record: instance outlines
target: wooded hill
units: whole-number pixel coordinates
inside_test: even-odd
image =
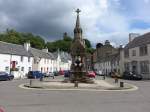
[[[31,33],[26,33],[18,32],[12,29],[7,29],[6,32],[0,33],[0,41],[8,42],[9,43],[19,44],[23,45],[22,44],[29,41],[31,45],[31,47],[39,49],[42,49],[47,47],[49,51],[50,52],[54,52],[58,50],[58,49],[62,51],[69,52],[70,52],[70,47],[73,39],[69,36],[68,37],[67,33],[64,33],[63,38],[63,39],[56,40],[52,42],[45,42],[45,41],[41,36],[35,35]],[[87,39],[85,39],[86,48],[87,52],[92,53],[94,50],[91,45],[90,41]]]

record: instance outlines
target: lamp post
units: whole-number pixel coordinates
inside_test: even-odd
[[[10,69],[9,73],[11,74],[11,68],[12,56],[12,48],[10,48]]]

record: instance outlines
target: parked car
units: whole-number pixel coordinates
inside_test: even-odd
[[[27,76],[29,79],[32,78],[39,78],[44,77],[44,74],[39,71],[29,71]]]
[[[50,73],[43,73],[44,77],[53,77],[54,75],[54,73],[52,72],[48,72]]]
[[[93,71],[88,71],[87,74],[87,76],[91,78],[95,78],[96,76],[95,72]]]
[[[49,77],[54,77],[54,73],[53,72],[49,72]]]
[[[49,77],[49,73],[43,73],[44,78],[45,77]]]
[[[5,72],[0,72],[0,81],[3,81],[10,80],[14,79],[14,76],[11,74],[9,74]]]
[[[133,80],[142,80],[143,76],[142,78],[142,75],[131,72],[129,72],[125,71],[123,74],[122,78],[124,79]]]
[[[104,73],[103,75],[101,70],[98,71],[95,71],[95,74],[99,76],[104,76]]]
[[[70,77],[70,72],[71,71],[68,70],[64,71],[64,77]]]
[[[64,75],[64,71],[62,70],[60,70],[59,73],[60,75]]]
[[[54,76],[58,76],[59,74],[59,72],[57,71],[55,71],[53,72]]]

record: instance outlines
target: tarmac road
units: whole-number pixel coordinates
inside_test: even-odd
[[[125,81],[131,83],[139,87],[139,89],[135,91],[113,92],[111,91],[107,92],[79,91],[50,91],[34,90],[30,90],[19,88],[18,86],[23,83],[29,82],[29,80],[26,79],[22,80],[17,80],[0,82],[0,107],[2,107],[6,110],[3,112],[150,112],[150,81]]]

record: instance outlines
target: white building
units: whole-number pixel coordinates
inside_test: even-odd
[[[19,45],[3,42],[0,41],[0,71],[5,71],[5,72],[14,74],[15,78],[20,78],[25,77],[28,72],[31,71],[40,71],[43,73],[47,73],[62,70],[70,70],[71,62],[71,57],[68,53],[62,52],[57,52],[53,54],[49,52],[47,48],[42,50],[36,49],[31,47],[30,44],[31,43],[24,43],[24,45]]]
[[[31,52],[33,55],[34,59],[32,64],[33,70],[34,71],[41,71],[43,73],[47,73],[55,71],[54,70],[54,61],[55,63],[54,58],[52,54],[53,53],[48,52],[48,49],[47,48],[42,50],[34,49],[36,48],[31,48]]]
[[[27,44],[22,45],[18,45],[9,43],[3,42],[0,41],[0,71],[5,71],[5,72],[14,74],[15,78],[25,77],[25,76],[28,72],[28,71],[32,70],[32,64],[33,58],[32,54],[28,51],[28,47]]]
[[[70,70],[71,64],[72,63],[70,54],[69,54],[65,52],[61,52],[58,50],[57,52],[53,53],[55,59],[54,62],[55,60],[54,69],[55,71],[64,70]]]
[[[147,33],[145,34],[134,38],[133,40],[129,39],[130,41],[125,47],[123,52],[122,53],[122,60],[124,64],[122,64],[123,71],[132,71],[138,74],[144,75],[143,76],[143,78],[148,79],[150,79],[150,33]]]

